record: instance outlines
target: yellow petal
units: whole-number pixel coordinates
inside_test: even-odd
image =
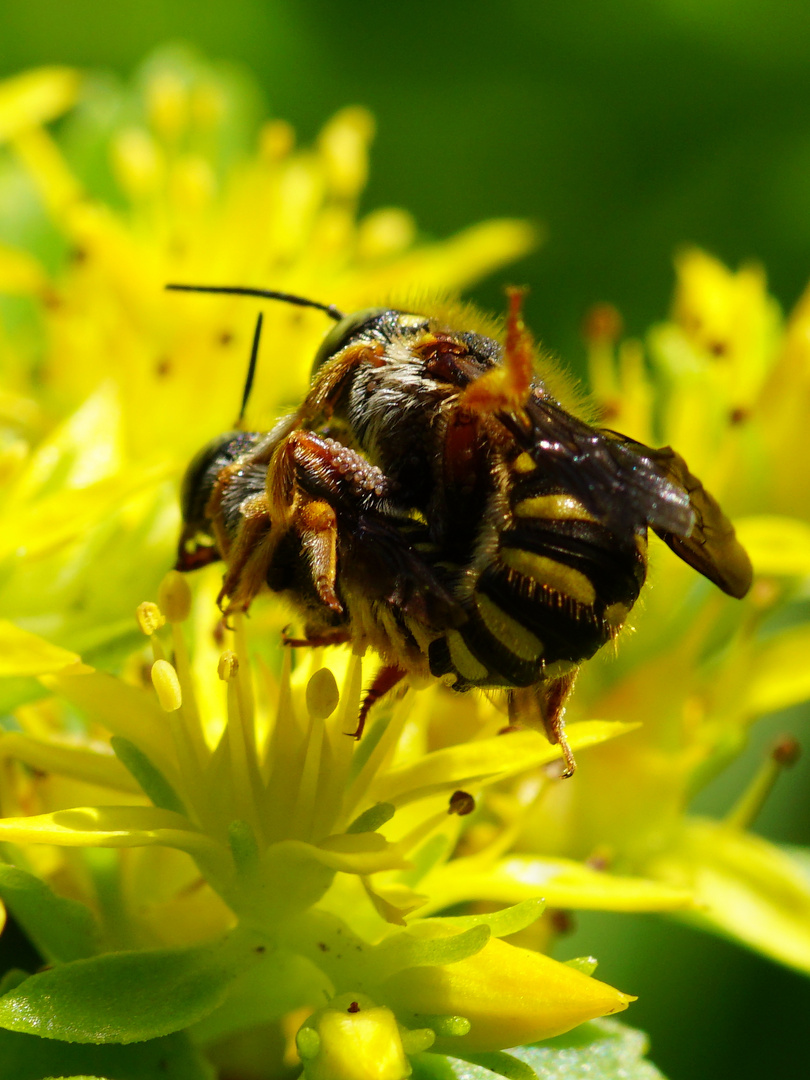
[[[294,840],[281,841],[268,847],[262,862],[266,876],[271,869],[277,880],[283,880],[285,873],[296,875],[301,874],[301,865],[307,863],[317,863],[332,870],[364,875],[395,869],[406,869],[409,865],[399,852],[397,846],[386,842],[381,838],[382,844],[366,845],[344,850],[330,850],[329,846],[316,845]]]
[[[756,664],[747,696],[746,704],[753,714],[762,714],[775,711],[810,699],[810,665],[807,660],[810,655],[810,625],[800,625],[773,635],[763,643],[757,655]]]
[[[37,259],[29,253],[11,248],[4,244],[0,244],[0,293],[14,295],[31,295],[44,289],[48,282],[44,269]]]
[[[47,641],[40,637],[22,629],[7,620],[0,620],[0,676],[35,676],[58,671],[81,662],[79,656]]]
[[[468,228],[441,243],[421,248],[406,254],[386,268],[381,268],[375,275],[375,287],[378,297],[416,285],[423,294],[461,290],[476,281],[533,250],[538,244],[539,230],[528,222],[512,219],[486,221]]]
[[[403,1080],[411,1074],[411,1068],[404,1051],[397,1021],[390,1009],[377,1005],[363,994],[342,994],[310,1017],[298,1034],[296,1041],[304,1066],[303,1076],[308,1080]]]
[[[42,772],[52,773],[119,791],[137,793],[141,790],[130,774],[112,754],[104,754],[81,747],[33,737],[19,732],[8,732],[0,736],[0,761],[16,760]]]
[[[72,808],[28,817],[0,819],[0,841],[25,844],[50,844],[69,847],[138,847],[158,845],[186,851],[207,867],[211,875],[225,875],[232,864],[227,852],[197,829],[183,815],[152,807],[101,806]]]
[[[92,671],[75,675],[69,670],[59,674],[43,676],[42,681],[49,689],[70,701],[85,712],[89,718],[103,725],[113,734],[125,737],[136,745],[166,777],[173,786],[177,785],[176,757],[166,716],[155,697],[147,691],[131,686],[106,673]]]
[[[456,859],[438,868],[419,884],[430,896],[429,911],[436,911],[470,899],[513,904],[526,899],[543,898],[550,907],[587,910],[630,911],[666,911],[688,907],[692,901],[691,891],[645,878],[613,875],[572,860],[515,855],[501,860],[490,868],[482,867],[482,859]]]
[[[45,123],[57,117],[73,105],[78,94],[80,77],[77,71],[64,67],[43,67],[9,78],[0,84],[0,142],[8,140],[27,128]]]
[[[810,524],[800,520],[786,517],[762,515],[735,520],[735,528],[740,542],[749,554],[756,573],[780,575],[810,575]]]
[[[445,788],[463,787],[468,784],[501,778],[554,761],[560,757],[559,747],[552,746],[540,732],[526,730],[450,747],[430,753],[411,764],[389,771],[372,784],[369,798],[371,803],[381,801],[402,803]],[[567,735],[572,749],[579,750],[630,731],[638,725],[599,721],[585,721],[568,726]]]
[[[663,881],[694,890],[696,906],[688,918],[740,941],[776,960],[810,973],[810,880],[794,860],[764,839],[721,822],[694,818],[686,824],[677,842],[645,869]]]
[[[298,1033],[296,1041],[303,1066],[303,1075],[309,1080],[403,1080],[410,1075],[410,1066],[403,1047],[399,1026],[393,1013],[362,994],[341,994],[309,1017]]]
[[[542,954],[513,946],[493,937],[478,953],[452,964],[405,969],[385,981],[380,988],[380,998],[392,1006],[407,1027],[424,1026],[424,1015],[445,1015],[464,1016],[472,1022],[469,1034],[451,1039],[437,1039],[436,1049],[449,1053],[454,1050],[475,1051],[497,1050],[542,1040],[564,1032],[587,1020],[625,1010],[633,998],[614,989]]]

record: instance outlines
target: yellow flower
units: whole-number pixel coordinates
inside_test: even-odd
[[[279,1045],[266,1075],[282,1071],[281,1031],[295,1034],[307,1077],[405,1076],[419,1054],[493,1055],[518,1041],[540,1039],[626,1007],[631,998],[591,978],[592,963],[566,966],[503,939],[543,941],[541,896],[552,906],[672,912],[722,931],[802,970],[810,970],[810,889],[791,857],[746,831],[778,765],[770,762],[723,823],[687,814],[691,795],[743,747],[749,725],[764,712],[810,698],[806,616],[794,601],[810,576],[810,478],[804,450],[810,388],[806,299],[784,328],[757,268],[731,273],[702,252],[683,253],[673,318],[641,345],[593,339],[593,390],[611,426],[652,444],[673,443],[737,520],[759,576],[748,601],[728,601],[654,545],[650,588],[617,652],[587,664],[569,716],[569,740],[582,754],[576,780],[560,785],[545,767],[557,754],[536,732],[499,733],[504,720],[491,703],[433,686],[379,710],[359,746],[350,739],[361,693],[361,660],[334,650],[295,662],[278,647],[283,618],[269,602],[253,605],[250,638],[240,620],[225,631],[216,620],[217,568],[200,571],[194,601],[175,574],[162,581],[178,533],[176,487],[180,471],[199,444],[233,425],[253,320],[237,298],[165,294],[167,281],[269,285],[355,310],[394,294],[450,292],[525,251],[533,231],[521,222],[488,222],[440,244],[420,243],[409,215],[389,208],[357,218],[373,123],[362,109],[346,109],[327,124],[313,149],[297,149],[287,124],[269,121],[252,145],[231,141],[241,124],[239,95],[229,81],[196,61],[166,55],[149,65],[141,95],[119,92],[107,114],[130,118],[100,131],[93,89],[62,69],[31,73],[0,86],[0,137],[14,153],[9,189],[40,208],[0,250],[0,282],[10,316],[1,338],[6,384],[0,399],[2,501],[0,667],[12,720],[1,733],[0,892],[50,968],[2,985],[0,1024],[11,1031],[81,1043],[157,1041],[187,1029],[214,1054],[245,1029],[273,1032]],[[323,315],[277,305],[269,308],[251,422],[261,428],[302,398]],[[74,120],[103,141],[116,198],[104,201],[93,161],[66,155],[44,126],[78,97]]]
[[[202,571],[194,603],[175,573],[158,586],[177,534],[176,481],[192,450],[234,422],[251,321],[238,301],[164,294],[166,281],[266,283],[354,310],[394,293],[452,291],[527,249],[534,235],[522,222],[488,222],[440,244],[418,243],[408,214],[385,209],[356,220],[372,123],[361,109],[344,110],[326,126],[313,150],[295,150],[292,131],[278,120],[265,125],[253,150],[234,157],[228,139],[240,105],[228,82],[197,63],[167,57],[152,64],[142,98],[126,102],[133,126],[105,133],[119,198],[116,208],[94,195],[92,171],[68,160],[41,124],[71,105],[80,84],[71,72],[44,70],[8,82],[0,96],[0,132],[19,162],[14,177],[47,211],[51,238],[70,256],[59,263],[10,245],[0,249],[0,283],[9,294],[35,303],[35,322],[10,322],[4,343],[9,373],[0,468],[8,482],[3,506],[2,667],[14,720],[0,736],[2,795],[0,891],[51,968],[1,989],[0,1026],[31,1035],[93,1044],[158,1039],[198,1023],[200,1041],[212,1043],[250,1026],[278,1026],[331,1000],[298,1037],[308,1076],[347,1074],[364,1045],[387,1076],[409,1071],[407,1056],[455,1045],[460,1055],[554,1033],[627,1006],[629,998],[583,973],[500,940],[533,924],[542,910],[537,887],[499,880],[505,848],[494,843],[468,863],[457,857],[472,819],[460,817],[495,784],[556,759],[556,751],[536,732],[499,735],[503,717],[487,702],[473,702],[470,729],[431,746],[431,720],[453,699],[438,686],[382,712],[359,745],[346,737],[357,717],[361,680],[359,657],[312,654],[290,674],[290,652],[279,664],[281,616],[270,604],[254,606],[252,646],[240,621],[224,632],[214,619],[217,570]],[[323,325],[319,314],[276,306],[268,311],[265,339],[273,349],[253,396],[257,427],[301,398]],[[658,908],[686,903],[683,889],[594,875],[573,861],[532,864],[549,884],[562,875],[566,897]],[[454,920],[433,917],[448,904],[482,897],[517,906]],[[583,722],[568,733],[577,749],[623,733],[623,725]],[[84,125],[94,124],[92,88],[85,88],[75,114]],[[128,613],[145,594],[159,597],[137,609],[143,649]],[[341,1006],[346,994],[365,1003],[360,1017]],[[273,643],[258,662],[250,653],[258,641]]]
[[[430,751],[405,735],[413,702],[406,698],[378,717],[360,745],[348,737],[360,706],[361,662],[357,656],[336,659],[343,690],[314,654],[289,677],[289,651],[279,686],[266,669],[255,686],[243,620],[238,618],[215,668],[211,656],[213,594],[204,591],[192,607],[185,578],[172,571],[161,590],[162,606],[142,604],[138,619],[154,650],[148,685],[131,685],[81,664],[75,657],[8,626],[4,633],[23,670],[39,670],[43,684],[86,714],[89,732],[111,731],[112,757],[102,742],[37,736],[32,721],[51,705],[20,710],[19,719],[33,729],[0,736],[7,777],[0,841],[12,846],[18,868],[0,868],[0,895],[37,894],[40,908],[20,907],[27,930],[45,957],[62,965],[28,980],[0,1001],[0,1024],[15,1031],[100,1042],[156,1037],[203,1019],[219,1002],[210,996],[181,1010],[175,1023],[165,994],[138,1001],[150,957],[172,986],[177,964],[215,982],[220,997],[235,993],[234,1015],[247,1008],[254,1023],[270,1024],[302,1006],[314,1009],[323,995],[367,995],[376,1005],[371,1014],[348,1020],[332,1005],[319,1023],[320,1042],[309,1054],[308,1076],[353,1075],[337,1062],[353,1060],[357,1041],[386,1044],[387,1075],[396,1075],[404,1056],[394,1019],[406,1030],[405,1046],[463,1055],[549,1037],[584,1021],[626,1008],[630,998],[572,968],[498,939],[531,926],[543,909],[537,898],[492,915],[406,919],[405,913],[438,906],[442,899],[420,893],[432,869],[445,864],[450,874],[472,796],[457,799],[459,786],[479,797],[487,787],[521,771],[554,761],[556,750],[537,732],[496,735],[501,720],[492,706],[483,709],[475,740]],[[114,903],[94,891],[85,865],[56,855],[55,848],[122,849],[139,853],[137,860],[122,861]],[[57,940],[49,922],[59,899],[37,893],[31,869],[95,913],[79,944]],[[114,978],[126,979],[134,997],[119,1008],[104,1006],[103,1037],[88,1033],[102,1006],[92,987],[107,987]],[[621,732],[621,725],[582,724],[570,727],[571,744],[580,748]],[[90,986],[70,1027],[60,1019],[81,976]],[[200,649],[188,654],[183,624],[191,616]],[[22,763],[49,771],[40,779],[18,769]],[[454,875],[464,896],[464,860],[459,860]],[[169,619],[173,662],[162,639]],[[224,703],[216,695],[215,670],[225,686]],[[70,801],[92,790],[93,805]],[[230,987],[241,973],[249,983]]]
[[[583,671],[570,714],[640,723],[626,738],[598,747],[583,760],[580,785],[552,790],[526,814],[518,846],[541,855],[562,854],[689,891],[695,903],[682,916],[733,937],[785,963],[810,973],[810,890],[801,863],[782,850],[747,831],[776,772],[792,759],[778,751],[723,823],[689,817],[691,798],[744,748],[750,726],[763,715],[810,699],[810,675],[806,661],[810,632],[799,600],[810,581],[810,518],[805,471],[806,416],[794,403],[806,400],[810,355],[805,347],[806,300],[783,326],[760,269],[748,266],[735,274],[701,251],[682,252],[672,319],[651,332],[648,351],[655,367],[650,375],[638,342],[612,343],[596,336],[591,347],[592,383],[611,426],[651,443],[677,446],[706,486],[735,517],[738,534],[752,558],[757,577],[749,598],[740,603],[720,596],[653,540],[650,557],[650,584],[631,621],[637,633],[623,634],[615,657],[597,657]]]
[[[72,169],[43,124],[74,101],[80,84],[75,73],[48,68],[7,81],[0,97],[0,136],[18,161],[11,190],[43,207],[37,226],[63,255],[53,271],[54,257],[0,244],[0,289],[15,296],[3,345],[6,391],[0,402],[0,474],[3,478],[0,606],[5,616],[86,656],[121,655],[132,643],[130,613],[143,596],[153,594],[171,559],[178,528],[176,489],[184,466],[200,446],[232,425],[238,410],[254,317],[238,297],[192,297],[164,292],[165,284],[177,281],[264,285],[323,300],[351,312],[391,295],[456,290],[529,250],[535,231],[523,221],[484,222],[440,243],[421,242],[411,216],[399,209],[376,209],[358,220],[357,205],[366,175],[373,121],[363,109],[346,108],[327,123],[313,148],[296,149],[293,131],[282,120],[267,121],[252,144],[234,145],[233,132],[243,130],[239,85],[191,58],[168,53],[151,62],[140,94],[86,85],[72,119],[104,146],[117,188],[114,205],[93,193],[95,159]],[[252,397],[250,422],[261,429],[304,395],[313,354],[328,325],[320,313],[274,303],[266,308],[263,358]],[[132,118],[125,127],[97,128],[118,111]],[[18,213],[12,198],[0,210],[0,231]]]

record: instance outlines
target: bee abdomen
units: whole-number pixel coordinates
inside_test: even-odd
[[[575,664],[591,656],[616,633],[636,599],[644,579],[646,566],[644,555],[633,537],[623,544],[599,522],[583,519],[543,520],[524,519],[501,534],[499,556],[483,570],[466,605],[468,620],[457,630],[431,643],[429,655],[431,671],[435,676],[454,676],[457,690],[475,686],[525,687],[540,680],[547,666],[561,662]]]

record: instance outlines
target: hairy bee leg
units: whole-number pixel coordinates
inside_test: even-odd
[[[569,779],[576,770],[576,761],[565,734],[564,714],[566,701],[573,687],[577,672],[575,671],[560,678],[528,687],[510,690],[508,696],[508,711],[510,723],[519,726],[542,726],[550,743],[560,746],[565,764],[562,776]]]
[[[308,557],[314,585],[319,598],[328,608],[338,614],[343,614],[343,606],[335,591],[337,572],[337,517],[332,507],[323,500],[301,501],[293,515],[293,526],[298,533]]]
[[[246,609],[263,586],[274,545],[271,541],[271,520],[266,497],[262,495],[245,501],[240,508],[242,519],[237,536],[229,554],[229,564],[217,602],[224,614]]]
[[[389,482],[379,469],[371,465],[356,452],[334,441],[306,431],[295,431],[288,437],[273,474],[271,490],[292,493],[293,504],[291,523],[300,538],[309,561],[313,583],[319,598],[328,608],[338,614],[343,614],[343,606],[336,593],[337,572],[338,515],[345,507],[354,511],[365,499],[382,497],[388,490]]]
[[[565,734],[564,712],[567,699],[573,687],[578,672],[574,672],[546,684],[542,684],[536,690],[538,697],[543,724],[550,743],[560,746],[565,763],[565,768],[562,774],[563,778],[570,778],[576,770],[576,762],[572,750]]]
[[[356,739],[360,738],[364,729],[367,716],[370,710],[375,703],[397,685],[408,674],[399,667],[386,665],[378,671],[371,685],[365,693],[358,718],[358,725],[355,731],[347,734]]]

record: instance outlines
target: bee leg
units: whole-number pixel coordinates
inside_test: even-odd
[[[362,702],[358,720],[358,725],[355,731],[347,734],[356,739],[360,738],[364,729],[367,716],[372,706],[382,697],[392,689],[405,677],[406,673],[403,669],[389,664],[379,669],[371,685],[366,692]]]
[[[337,515],[327,501],[302,499],[293,514],[293,526],[298,533],[309,560],[313,583],[319,598],[328,608],[338,614],[343,614],[343,606],[335,591],[337,571]]]
[[[560,746],[565,764],[565,768],[562,774],[562,778],[570,778],[576,770],[576,761],[565,734],[565,726],[564,715],[566,702],[575,680],[577,672],[573,672],[547,683],[542,683],[536,688],[543,724],[550,743]]]
[[[246,610],[263,585],[276,541],[272,536],[270,516],[266,496],[260,495],[245,501],[240,508],[241,520],[238,532],[228,556],[228,568],[216,602],[225,615],[235,611]]]
[[[533,686],[510,690],[508,696],[508,708],[510,724],[543,728],[550,743],[560,746],[565,764],[562,778],[570,778],[576,770],[576,761],[565,734],[564,714],[566,700],[573,686],[576,675],[576,671],[557,679],[541,682]]]
[[[531,341],[522,316],[523,290],[513,287],[507,290],[509,306],[506,324],[506,332],[502,363],[469,384],[460,396],[460,402],[462,406],[476,413],[518,412],[525,404],[529,396],[533,370],[533,355]]]
[[[333,633],[325,632],[308,635],[302,638],[294,638],[289,636],[285,629],[282,633],[282,645],[291,648],[318,648],[332,645],[349,643],[351,636],[347,630],[337,629]]]

